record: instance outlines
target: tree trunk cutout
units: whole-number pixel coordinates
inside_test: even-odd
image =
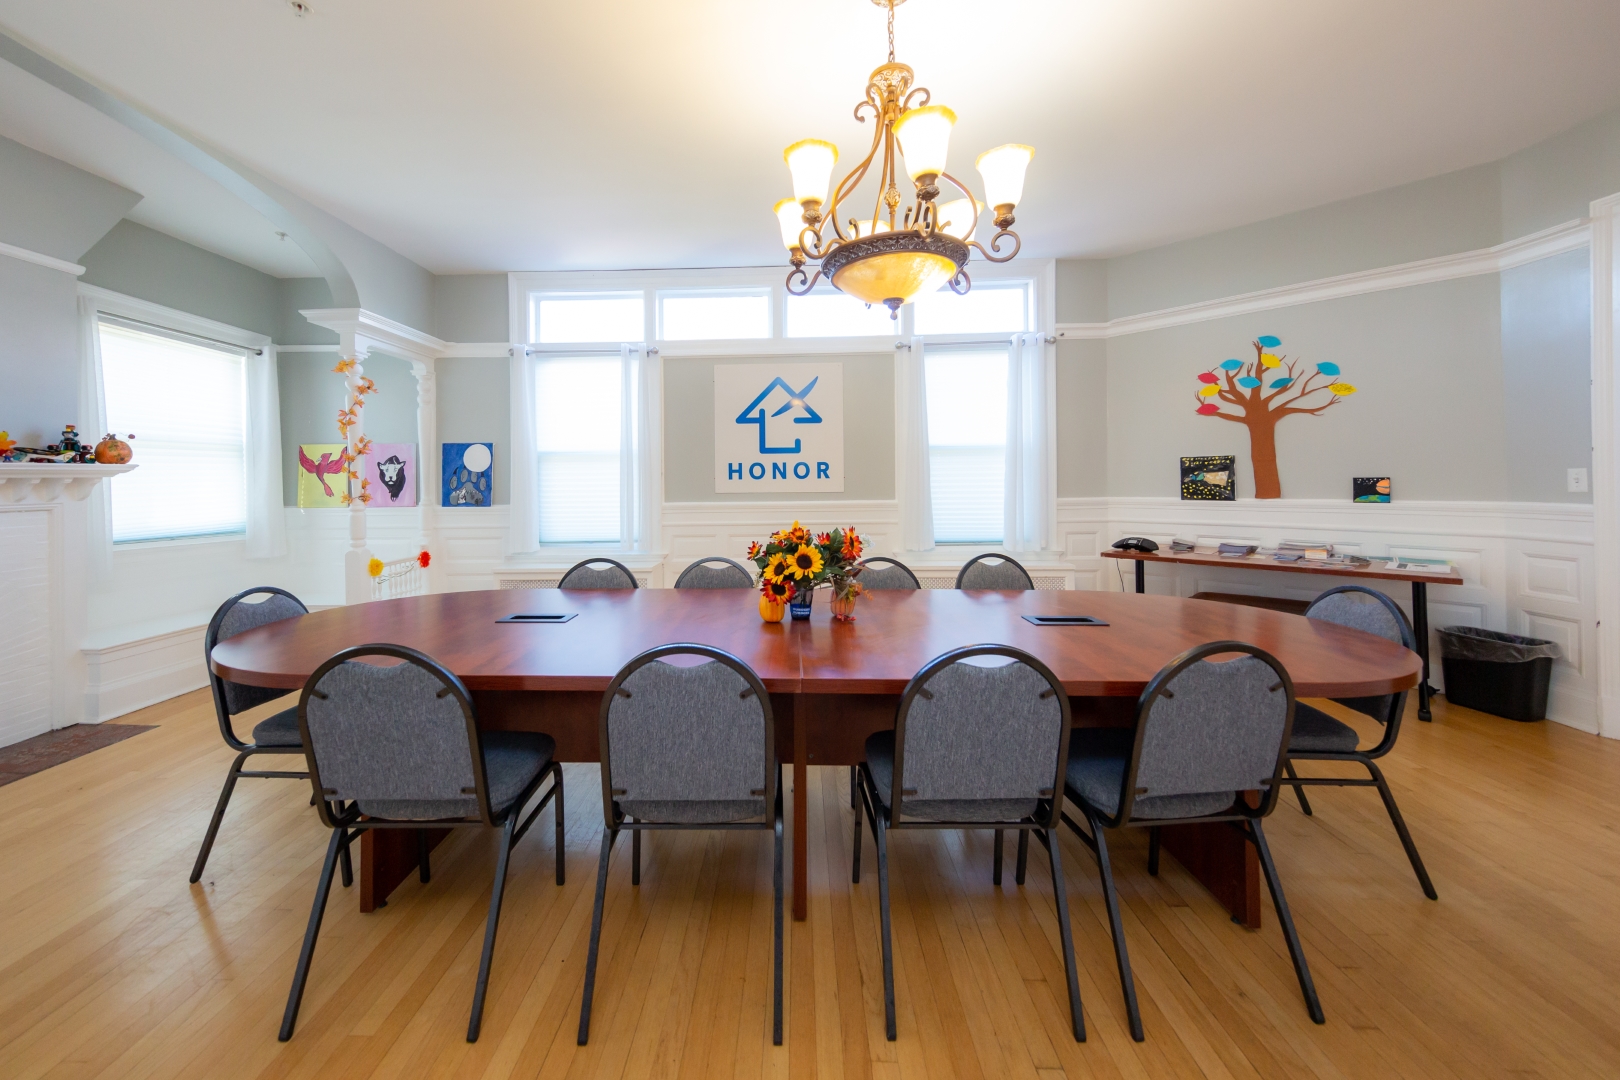
[[[1249,430],[1256,499],[1280,499],[1281,493],[1276,454],[1276,426],[1281,419],[1294,414],[1319,415],[1358,388],[1340,380],[1339,366],[1329,362],[1318,363],[1310,374],[1300,378],[1300,362],[1271,352],[1282,344],[1279,338],[1268,334],[1253,341],[1257,359],[1247,364],[1232,358],[1197,376],[1202,385],[1197,392],[1197,414],[1244,424]],[[1332,396],[1326,401],[1314,406],[1304,401],[1323,392]],[[1223,411],[1221,402],[1233,406],[1237,412]]]

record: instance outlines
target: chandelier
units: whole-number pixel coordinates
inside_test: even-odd
[[[914,69],[894,59],[894,7],[905,0],[871,0],[888,10],[888,62],[872,71],[864,99],[854,109],[855,120],[865,123],[868,110],[877,124],[869,154],[827,194],[839,151],[831,141],[801,139],[783,151],[793,182],[793,197],[776,202],[774,209],[792,265],[786,287],[793,295],[805,295],[824,277],[839,290],[869,304],[884,304],[897,319],[899,308],[917,296],[947,286],[964,295],[972,285],[965,269],[974,248],[989,262],[1005,263],[1017,255],[1022,241],[1011,229],[1033,147],[1010,143],[979,154],[976,162],[997,230],[986,246],[973,238],[983,206],[966,186],[945,171],[949,138],[957,117],[947,106],[930,104],[929,90],[913,86]],[[840,211],[876,164],[879,188],[870,218],[839,220]],[[903,197],[897,181],[902,157],[916,200],[901,213]],[[942,202],[941,181],[961,195]],[[820,264],[813,274],[806,270],[807,261]],[[1010,237],[1010,248],[1003,254],[1001,245]]]

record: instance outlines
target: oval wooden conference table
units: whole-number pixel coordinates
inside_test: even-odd
[[[834,622],[822,602],[808,622],[764,624],[753,591],[652,589],[597,591],[549,589],[444,593],[334,608],[254,629],[214,647],[212,669],[229,681],[296,691],[319,664],[341,648],[378,641],[410,646],[437,658],[469,687],[485,728],[541,730],[555,737],[562,762],[596,762],[600,695],[624,663],[648,648],[672,642],[697,642],[725,649],[751,665],[771,694],[779,755],[793,766],[792,829],[794,914],[801,921],[807,914],[806,766],[858,764],[868,734],[892,727],[898,699],[908,681],[928,660],[952,648],[979,643],[1005,643],[1028,651],[1049,665],[1072,697],[1076,725],[1130,724],[1136,698],[1156,672],[1184,650],[1215,640],[1242,640],[1268,650],[1287,667],[1300,697],[1362,697],[1396,692],[1416,686],[1421,663],[1415,654],[1373,635],[1284,613],[1216,602],[1114,592],[875,591],[860,597],[855,623]],[[1257,927],[1260,915],[1259,882],[1254,853],[1231,825],[1167,827],[1162,844],[1242,922]],[[362,838],[361,907],[371,911],[415,866],[415,844],[405,834],[372,830]],[[1106,626],[1040,626],[1025,615],[1087,615]],[[573,615],[557,623],[500,622],[509,615]]]

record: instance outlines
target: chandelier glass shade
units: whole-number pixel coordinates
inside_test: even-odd
[[[876,127],[869,153],[834,186],[831,177],[839,156],[836,145],[821,139],[804,139],[783,151],[792,178],[793,198],[780,200],[773,208],[792,267],[787,279],[788,292],[804,296],[824,277],[836,288],[867,303],[886,305],[895,319],[902,304],[947,285],[960,295],[972,287],[966,268],[973,251],[989,262],[1007,262],[1018,254],[1022,242],[1012,228],[1033,148],[1011,143],[980,154],[977,161],[986,196],[981,203],[966,186],[946,171],[949,141],[957,117],[951,109],[931,103],[928,89],[913,86],[914,70],[894,59],[894,7],[905,0],[872,0],[888,10],[889,58],[871,74],[864,99],[854,109],[855,120],[865,123],[869,113]],[[876,174],[878,188],[870,217],[840,216],[870,172]],[[993,209],[996,232],[985,245],[973,238],[986,203]],[[903,169],[913,191],[907,206],[898,179]],[[953,197],[941,202],[943,184]],[[806,264],[819,263],[812,274]]]

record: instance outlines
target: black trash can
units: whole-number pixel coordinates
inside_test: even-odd
[[[1545,719],[1553,661],[1560,653],[1554,642],[1464,626],[1452,626],[1438,629],[1446,698],[1452,703],[1518,721],[1540,721]]]

